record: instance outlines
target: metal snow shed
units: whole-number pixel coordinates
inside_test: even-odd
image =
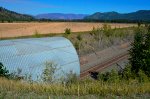
[[[1,40],[0,43],[0,62],[8,69],[10,73],[13,73],[17,71],[17,69],[21,69],[22,70],[21,75],[31,75],[32,79],[33,80],[37,80],[37,78],[41,77],[41,73],[42,74],[45,67],[45,63],[48,62],[53,62],[57,64],[61,69],[62,72],[69,73],[71,70],[73,73],[77,73],[75,74],[80,75],[80,68],[79,59],[75,49],[71,42],[67,39],[63,37],[53,37],[49,38],[32,38],[24,39],[6,40]],[[62,74],[59,74],[59,76],[62,76]]]

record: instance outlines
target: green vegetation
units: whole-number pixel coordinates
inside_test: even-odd
[[[130,98],[141,98],[146,97],[147,99],[150,95],[150,72],[149,67],[150,69],[150,63],[149,59],[150,55],[150,31],[149,24],[147,27],[139,26],[137,29],[136,27],[120,29],[111,29],[111,27],[104,24],[103,28],[94,28],[91,32],[80,34],[82,33],[79,33],[75,34],[71,33],[68,38],[73,42],[76,48],[80,53],[84,52],[84,54],[91,53],[89,49],[93,48],[93,50],[99,50],[102,45],[104,47],[103,43],[107,45],[112,46],[112,44],[121,43],[122,39],[126,41],[133,41],[131,50],[130,51],[130,63],[123,69],[119,71],[112,70],[111,72],[99,73],[97,78],[96,80],[90,79],[83,79],[81,80],[77,79],[76,75],[71,72],[67,74],[66,73],[67,77],[65,80],[65,84],[64,82],[56,83],[51,83],[53,82],[52,77],[53,73],[57,70],[55,67],[56,65],[51,63],[47,63],[46,66],[45,70],[43,72],[43,81],[47,82],[45,83],[39,83],[35,82],[33,83],[21,82],[17,80],[13,80],[4,78],[0,78],[0,97],[4,97],[11,98],[13,97],[18,98],[26,97],[30,98],[37,97],[35,98],[42,96],[42,98],[59,97],[70,98],[74,97],[76,98],[83,97],[83,98],[88,96],[94,98],[100,97],[101,98],[105,98],[103,97],[110,98],[123,98],[121,97]],[[85,47],[84,47],[80,45],[85,45]],[[133,33],[134,35],[134,41],[133,38]]]
[[[71,29],[69,28],[67,28],[63,31],[65,31],[63,36],[67,38],[71,35]]]
[[[47,97],[52,95],[55,96],[69,96],[71,97],[76,96],[80,97],[81,96],[91,95],[96,96],[101,96],[105,97],[110,95],[111,96],[117,96],[115,97],[122,96],[126,96],[131,97],[129,96],[134,96],[138,97],[140,95],[145,95],[150,93],[150,83],[148,82],[139,82],[135,79],[136,80],[125,80],[117,82],[107,82],[92,80],[83,80],[79,82],[70,84],[71,85],[57,84],[39,84],[35,83],[31,84],[25,83],[21,83],[20,81],[16,81],[8,80],[4,78],[0,78],[0,97],[4,97],[8,96],[11,97],[11,98],[16,96],[19,97],[27,95],[27,93],[30,98],[32,98],[34,94],[38,99],[37,95],[38,96],[47,96]]]
[[[136,30],[135,32],[134,41],[131,45],[132,45],[132,47],[129,52],[130,52],[130,58],[129,60],[131,65],[124,67],[126,68],[122,70],[117,72],[113,71],[104,73],[105,74],[99,74],[99,78],[97,78],[103,81],[109,81],[107,82],[111,81],[111,83],[114,79],[115,81],[124,80],[137,79],[139,83],[140,82],[144,82],[146,81],[150,82],[150,58],[149,60],[150,56],[150,26],[146,27],[147,31],[146,33],[142,33],[141,27],[139,26]]]
[[[81,34],[78,34],[77,37],[78,40],[81,41],[82,41],[83,38],[82,38]]]
[[[33,36],[33,37],[37,38],[41,37],[41,33],[40,35],[39,33],[36,29]]]
[[[52,62],[46,62],[45,64],[45,68],[43,72],[42,77],[43,82],[48,83],[52,83],[56,81],[54,81],[56,78],[54,74],[58,71],[59,68],[56,66],[58,65]]]
[[[110,47],[114,45],[119,45],[123,43],[132,41],[133,39],[134,33],[134,29],[136,29],[136,27],[124,28],[116,28],[112,29],[110,25],[104,24],[102,28],[97,28],[93,27],[93,29],[91,31],[83,33],[73,33],[70,35],[69,35],[68,39],[70,39],[74,45],[77,50],[79,55],[84,55],[98,51],[100,51],[106,48]]]
[[[122,23],[129,22],[137,22],[137,23],[141,22],[150,21],[149,17],[150,17],[149,15],[150,11],[150,10],[140,10],[135,12],[124,14],[123,14],[115,12],[110,12],[104,13],[98,12],[93,14],[86,17],[84,18],[87,20],[92,20],[90,21],[95,20],[100,20],[98,21],[102,20],[112,22],[124,22]]]
[[[71,33],[71,29],[70,28],[66,28],[65,30],[65,34],[68,35],[72,34]]]
[[[130,51],[131,59],[130,57],[130,62],[132,66],[132,68],[131,68],[134,73],[135,74],[139,74],[137,73],[141,70],[150,77],[150,29],[149,29],[150,27],[148,27],[147,31],[148,29],[147,33],[143,34],[139,27],[138,30],[137,29],[134,39],[134,43],[133,41],[132,45],[133,46]]]
[[[103,25],[102,29],[104,33],[107,37],[108,37],[113,35],[114,34],[110,32],[112,32],[111,27],[110,25],[104,24]]]
[[[0,77],[8,77],[9,75],[9,71],[4,67],[2,63],[0,63]]]
[[[32,16],[20,14],[12,11],[10,11],[4,8],[0,7],[0,22],[5,23],[3,22],[7,22],[11,23],[9,22],[20,21],[31,21],[35,20]]]
[[[88,54],[94,51],[100,51],[106,48],[110,47],[114,45],[120,45],[120,44],[128,42],[133,41],[134,31],[136,28],[137,27],[120,28],[114,28],[114,29],[109,26],[110,25],[104,24],[102,28],[94,28],[90,31],[80,32],[71,32],[71,29],[65,29],[64,33],[56,34],[51,33],[49,34],[41,34],[37,31],[35,30],[34,34],[30,36],[15,37],[11,38],[1,38],[4,39],[10,39],[25,38],[36,37],[34,38],[45,37],[62,36],[63,36],[69,39],[74,45],[78,52],[78,53],[80,56]],[[143,27],[143,31],[141,32],[145,32],[144,30],[145,30],[143,26],[142,29]],[[105,28],[105,26],[108,27],[110,28]],[[108,36],[109,35],[111,36]]]

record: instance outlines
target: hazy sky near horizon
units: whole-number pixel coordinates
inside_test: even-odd
[[[15,11],[19,13],[29,14],[34,15],[44,13],[68,13],[85,14],[92,14],[96,12],[105,12],[114,11],[118,12],[123,13],[133,12],[139,10],[150,10],[150,0],[0,0],[0,6],[1,6],[10,10]]]

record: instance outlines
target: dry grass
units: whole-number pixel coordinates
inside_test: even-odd
[[[122,96],[141,95],[148,94],[149,97],[150,89],[150,83],[148,82],[142,83],[138,83],[138,82],[134,80],[130,81],[123,81],[116,83],[111,83],[96,81],[87,80],[81,81],[79,83],[68,85],[70,86],[65,86],[62,84],[31,84],[25,83],[18,81],[9,80],[2,78],[0,78],[0,97],[10,96],[10,93],[13,93],[14,96],[23,96],[27,94],[28,94],[29,97],[32,97],[32,94],[30,93],[34,93],[41,96],[47,96],[51,95],[58,96],[66,96],[64,95],[75,96],[94,95],[105,96],[109,95]]]
[[[75,22],[52,22],[48,23],[0,23],[0,36],[1,38],[8,37],[14,37],[23,36],[27,36],[35,34],[35,30],[36,31],[40,34],[55,33],[64,33],[64,31],[66,28],[70,28],[72,31],[73,32],[91,31],[93,27],[102,27],[103,23],[91,23]],[[121,28],[126,27],[135,26],[135,24],[115,24],[111,23],[112,28],[116,27],[119,28],[119,27]]]

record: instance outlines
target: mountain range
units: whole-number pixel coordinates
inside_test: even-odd
[[[59,20],[61,19],[68,20],[78,19],[83,20],[127,20],[131,21],[129,20],[144,21],[149,21],[150,23],[150,10],[140,10],[135,12],[129,13],[120,13],[112,11],[113,12],[103,12],[105,13],[98,12],[91,15],[85,14],[71,14],[55,13],[51,13],[41,14],[33,16],[24,14],[17,13],[13,11],[8,10],[2,7],[0,7],[0,21],[31,21],[35,20],[36,21],[40,19],[44,19]]]
[[[13,11],[8,10],[2,7],[0,7],[0,21],[15,21],[13,20],[18,21],[25,21],[34,20],[34,17],[29,15],[17,13]]]
[[[106,12],[104,13],[98,12],[84,18],[85,19],[100,20],[139,20],[146,21],[150,21],[150,10],[140,10],[135,12],[122,14],[117,12]]]
[[[35,16],[35,18],[40,19],[58,19],[56,20],[61,19],[69,20],[76,19],[85,19],[83,18],[89,15],[85,14],[71,14],[57,13],[49,13],[45,14],[40,14]]]

